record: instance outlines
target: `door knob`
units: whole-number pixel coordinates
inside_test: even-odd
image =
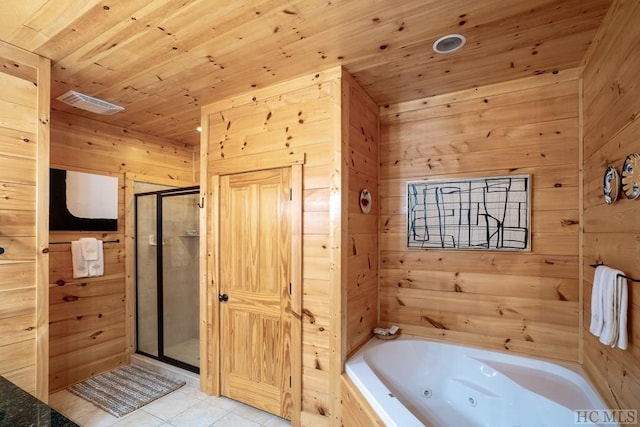
[[[227,294],[219,294],[219,298],[218,296],[219,302],[224,302],[228,301],[229,298]]]

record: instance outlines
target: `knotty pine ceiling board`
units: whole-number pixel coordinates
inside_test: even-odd
[[[342,64],[381,106],[578,66],[612,0],[256,0],[249,2],[234,0],[32,0],[28,2],[8,1],[0,3],[0,39],[52,59],[52,108],[192,145],[199,144],[199,109],[210,102]],[[69,107],[54,98],[71,89],[127,107],[125,111],[111,116],[102,116]],[[467,37],[467,44],[458,52],[436,56],[430,47],[439,36],[457,32]]]

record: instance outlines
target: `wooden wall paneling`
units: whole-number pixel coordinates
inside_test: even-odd
[[[405,269],[411,270],[419,269],[421,265],[428,264],[433,272],[447,272],[451,270],[460,271],[467,271],[499,277],[503,275],[513,276],[515,281],[523,277],[534,277],[538,276],[542,268],[552,272],[554,278],[578,280],[578,273],[575,266],[578,261],[578,256],[551,256],[531,254],[523,261],[518,253],[505,253],[503,257],[499,257],[505,262],[496,263],[496,258],[494,253],[471,252],[461,259],[457,252],[445,253],[430,251],[404,251],[400,249],[385,251],[380,260],[381,268],[389,271],[397,270],[401,272]],[[537,288],[530,291],[546,293],[553,295],[552,291],[540,291],[544,288]],[[413,277],[407,274],[406,277]]]
[[[341,230],[342,209],[346,204],[346,193],[342,195],[342,170],[346,162],[342,152],[341,107],[341,70],[337,68],[303,77],[277,86],[260,89],[204,107],[202,124],[209,128],[207,151],[207,176],[255,167],[276,167],[278,163],[288,162],[294,171],[298,168],[301,181],[299,192],[301,213],[300,243],[302,269],[291,274],[300,276],[301,283],[298,288],[292,283],[294,298],[297,291],[301,293],[298,309],[293,305],[291,309],[301,317],[301,345],[300,378],[293,378],[294,389],[298,380],[301,390],[296,417],[292,418],[293,425],[327,425],[339,421],[340,397],[334,398],[334,388],[339,395],[339,375],[341,371],[342,340],[346,337],[340,332],[343,321],[341,278],[345,274],[342,247],[346,231]],[[208,252],[215,259],[215,252],[210,240]],[[213,277],[208,277],[208,285],[213,286]],[[247,154],[240,147],[247,147]],[[209,192],[215,200],[215,192]],[[209,352],[211,370],[212,356]]]
[[[72,115],[54,111],[52,123],[51,165],[58,168],[114,176],[119,179],[118,212],[118,230],[114,232],[50,232],[50,242],[66,242],[89,236],[106,241],[119,239],[120,243],[104,243],[105,275],[97,278],[72,279],[70,244],[50,245],[49,287],[53,299],[49,303],[52,354],[50,358],[49,389],[55,391],[127,362],[134,347],[135,252],[133,208],[133,183],[139,181],[178,186],[193,185],[193,149],[170,141]]]
[[[127,360],[130,360],[130,356],[135,352],[136,342],[136,263],[135,256],[125,257],[125,323],[124,327],[125,339],[125,352]],[[124,204],[125,206],[125,228],[124,243],[125,253],[135,254],[136,237],[135,210],[135,185],[136,179],[132,174],[126,173],[125,178],[124,192],[125,198]]]
[[[584,83],[583,79],[579,79],[578,120],[578,154],[579,180],[580,184],[578,188],[579,224],[578,244],[579,264],[579,273],[578,277],[579,283],[579,314],[578,332],[579,336],[578,345],[578,362],[583,364],[584,360],[584,308],[585,304],[584,281],[584,229],[585,225],[584,214],[584,198],[585,190],[584,167],[585,164],[584,159]]]
[[[640,295],[637,285],[629,283],[628,332],[629,341],[626,351],[601,345],[597,338],[588,332],[591,310],[590,301],[594,270],[588,264],[600,262],[622,270],[631,277],[640,277],[640,230],[635,219],[639,211],[638,202],[626,199],[622,193],[617,202],[610,206],[605,204],[602,192],[602,177],[607,166],[612,165],[620,171],[626,154],[640,151],[640,127],[636,118],[640,112],[640,104],[635,72],[640,66],[638,47],[640,43],[640,29],[637,24],[640,17],[639,3],[615,0],[598,32],[593,44],[584,59],[583,86],[584,191],[583,200],[584,209],[583,322],[584,335],[583,352],[584,366],[599,390],[612,408],[640,408],[640,322]]]
[[[35,323],[35,314],[31,313],[27,313],[23,315],[17,315],[9,318],[5,318],[0,326],[0,346],[2,346],[16,342],[30,339],[32,334],[32,328]]]
[[[547,84],[554,85],[579,79],[581,75],[582,68],[570,68],[553,74],[547,73],[514,80],[510,80],[494,84],[475,87],[471,89],[446,93],[435,96],[426,96],[395,104],[385,104],[380,106],[380,116],[391,115],[408,111],[421,110],[430,106],[442,106],[451,105],[456,102],[465,101],[502,94],[507,95],[522,90],[523,87],[542,86]]]
[[[4,42],[5,38],[0,38],[0,60],[2,65],[3,73],[11,75],[18,78],[32,82],[37,82],[39,71],[38,69],[39,65],[39,57],[28,51],[18,48],[14,45]],[[7,14],[9,17],[11,14]]]
[[[107,371],[126,363],[123,355],[126,344],[124,336],[99,343],[78,350],[68,351],[64,354],[50,357],[50,388],[53,390],[59,390],[93,376],[99,373]]]
[[[25,368],[15,370],[10,373],[2,375],[7,379],[15,384],[23,384],[22,388],[26,390],[33,390],[35,387],[35,380],[32,374],[34,368],[32,365]]]
[[[207,382],[203,390],[210,390],[214,395],[219,395],[221,391],[220,376],[219,370],[221,357],[220,352],[220,309],[216,299],[220,292],[220,255],[219,244],[215,243],[219,241],[220,194],[220,178],[217,174],[209,178],[209,162],[202,164],[203,171],[200,176],[208,183],[209,187],[205,201],[205,209],[209,209],[210,213],[207,218],[207,228],[210,232],[207,239],[207,253],[209,258],[207,264],[207,284],[206,309],[207,330],[205,336],[208,341],[206,358],[203,364],[207,365],[205,378]],[[203,151],[209,152],[208,139],[203,141]]]
[[[342,421],[341,425],[344,427],[368,427],[375,426],[384,427],[385,423],[380,419],[365,398],[345,373],[341,377],[342,413]]]
[[[347,198],[344,209],[347,213],[346,223],[348,231],[346,243],[342,250],[346,258],[347,275],[343,282],[345,306],[344,333],[346,341],[342,363],[352,353],[369,339],[379,320],[378,309],[378,221],[381,196],[378,190],[379,144],[378,106],[347,72],[342,80],[344,94],[342,127],[348,144],[345,148],[347,169],[343,173],[349,176],[346,188]],[[360,193],[366,187],[373,198],[370,214],[364,214],[360,209],[359,201]]]
[[[217,247],[213,247],[213,242],[218,240],[218,227],[219,199],[218,195],[219,181],[218,175],[209,178],[209,116],[201,111],[200,122],[201,131],[200,138],[198,172],[199,173],[201,206],[199,218],[199,227],[201,236],[199,240],[199,273],[200,277],[199,292],[200,305],[199,309],[200,325],[199,329],[200,341],[200,391],[217,396],[220,395],[220,386],[217,366],[219,366],[218,351],[219,336],[217,305],[214,298],[219,289],[217,276],[212,276],[213,272],[218,270],[218,258]]]
[[[633,71],[639,52],[637,44],[633,42],[639,37],[640,32],[629,18],[638,13],[638,4],[626,5],[621,2],[614,1],[607,17],[601,28],[597,41],[597,48],[591,52],[590,62],[582,75],[585,79],[584,96],[587,101],[584,106],[585,124],[585,151],[590,153],[602,146],[618,132],[633,121],[628,114],[612,117],[609,113],[613,110],[634,112],[637,108],[637,104],[634,100],[634,93],[630,84],[634,79]],[[597,74],[593,69],[604,60],[603,52],[615,52],[618,67],[602,67]],[[626,22],[624,26],[612,28],[609,23],[615,20]],[[617,42],[617,38],[624,38],[624,43]]]
[[[340,80],[333,85],[332,102],[333,112],[330,123],[331,142],[329,146],[331,154],[330,164],[332,171],[329,177],[329,242],[330,246],[329,257],[329,277],[332,291],[329,298],[329,327],[330,337],[329,348],[330,352],[329,365],[328,391],[330,395],[330,425],[336,425],[341,419],[340,388],[340,374],[343,370],[347,349],[347,336],[346,317],[347,295],[348,260],[346,250],[349,235],[348,222],[349,157],[348,156],[350,143],[348,122],[350,123],[351,112],[349,107],[351,95],[350,89],[343,74]]]
[[[208,128],[209,142],[202,152],[207,150],[209,173],[228,173],[273,167],[284,159],[301,168],[302,176],[301,201],[303,229],[300,245],[303,249],[301,273],[304,291],[301,308],[303,322],[302,337],[302,411],[299,421],[304,425],[340,423],[341,418],[340,383],[339,379],[347,353],[366,341],[377,320],[377,207],[369,217],[359,213],[358,197],[362,186],[368,186],[377,199],[378,141],[378,108],[348,75],[332,70],[286,84],[241,96],[205,107],[202,122]],[[353,307],[354,332],[347,331],[348,303]],[[350,256],[346,248],[353,248],[356,239],[356,253]],[[350,190],[349,183],[352,178],[354,187]],[[354,289],[350,296],[350,280]],[[349,343],[349,333],[355,337]]]
[[[265,158],[263,154],[249,155],[234,159],[224,159],[211,161],[212,168],[222,175],[226,174],[246,172],[259,170],[272,169],[280,165],[285,164],[289,166],[294,165],[301,165],[305,163],[305,154],[300,152],[294,152],[286,150],[278,150],[277,153],[282,155],[275,158]]]
[[[28,369],[29,373],[25,378],[25,383],[19,383],[18,385],[25,388],[29,392],[34,393],[36,384],[36,379],[34,374],[36,362],[36,355],[34,349],[34,345],[33,338],[29,340],[16,342],[3,346],[3,350],[0,362],[7,372],[2,374],[10,377],[16,371],[20,369]]]
[[[0,373],[43,401],[48,401],[48,279],[48,215],[43,213],[48,211],[49,117],[50,77],[50,61],[0,41],[0,82],[3,88],[0,98],[0,160],[2,164],[0,176],[0,187],[3,197],[0,209],[3,219],[3,228],[0,234],[0,245],[6,250],[0,257],[1,282],[0,286],[0,328],[3,332],[0,366]]]
[[[107,166],[110,173],[121,173],[128,172],[172,180],[193,181],[192,147],[149,136],[147,141],[146,135],[69,114],[54,111],[54,125],[51,132],[56,143],[51,146],[52,165],[56,166],[99,171],[104,170]],[[88,135],[93,136],[87,141]],[[84,161],[90,158],[90,162]]]
[[[473,267],[469,267],[469,272],[452,271],[445,263],[443,270],[426,271],[419,268],[408,272],[404,266],[397,269],[385,271],[381,276],[387,282],[392,282],[398,287],[460,293],[479,295],[487,294],[491,295],[495,293],[504,296],[524,296],[532,299],[577,302],[579,297],[577,290],[578,286],[577,279],[554,278],[540,276],[543,272],[537,271],[538,276],[482,274],[472,272]],[[576,256],[572,261],[574,268],[578,260]],[[500,262],[501,258],[497,257],[491,262]],[[515,288],[515,282],[521,285]]]
[[[573,71],[503,83],[381,108],[380,227],[380,317],[383,324],[398,324],[407,332],[432,338],[522,353],[577,361],[579,334],[579,198],[578,72]],[[406,250],[406,184],[407,180],[455,178],[515,174],[528,173],[532,178],[532,250],[528,253],[420,250]]]

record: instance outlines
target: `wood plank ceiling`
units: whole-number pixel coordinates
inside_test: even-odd
[[[187,144],[198,144],[199,106],[230,96],[340,64],[344,66],[380,105],[395,103],[578,66],[612,0],[251,0],[34,0],[0,2],[0,39],[52,59],[52,99],[71,89],[127,107],[125,111],[108,117],[78,110],[54,100],[51,107]],[[456,53],[435,55],[430,46],[439,36],[457,32],[467,37],[467,45]]]

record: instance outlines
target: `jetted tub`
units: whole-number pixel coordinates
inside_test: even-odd
[[[345,364],[347,374],[380,417],[390,427],[451,426],[524,427],[592,425],[583,418],[578,425],[575,410],[602,410],[607,408],[586,379],[580,374],[578,365],[553,363],[520,356],[430,341],[415,337],[403,335],[392,341],[372,339]]]

